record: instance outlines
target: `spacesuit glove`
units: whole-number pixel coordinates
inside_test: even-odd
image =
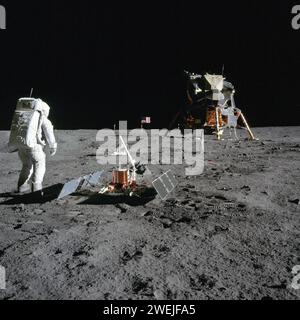
[[[57,147],[52,147],[54,148],[50,148],[50,154],[51,156],[55,156],[57,152]]]

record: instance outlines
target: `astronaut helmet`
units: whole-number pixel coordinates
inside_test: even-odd
[[[42,100],[40,99],[36,99],[36,105],[35,110],[41,112],[47,119],[49,116],[50,110],[50,106]]]

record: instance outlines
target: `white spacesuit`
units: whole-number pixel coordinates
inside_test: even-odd
[[[47,142],[50,149],[50,153],[53,157],[56,153],[57,145],[52,124],[48,118],[50,110],[50,107],[40,99],[27,98],[23,98],[18,101],[12,124],[9,145],[10,151],[18,151],[20,159],[23,165],[20,175],[18,185],[18,192],[23,193],[29,191],[36,192],[41,191],[44,177],[46,170],[46,155],[44,151]],[[42,139],[44,135],[46,142]]]
[[[219,106],[220,110],[221,110],[222,116],[226,116],[227,118],[226,128],[229,128],[230,137],[232,136],[232,132],[231,130],[233,129],[236,140],[238,140],[237,132],[236,130],[238,126],[238,120],[240,116],[241,112],[241,110],[236,108],[235,105],[233,96],[232,94],[231,100],[231,104],[232,105],[228,106],[228,100],[223,101]]]

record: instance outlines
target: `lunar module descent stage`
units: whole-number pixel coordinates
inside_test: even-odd
[[[250,140],[256,140],[254,135],[242,111],[236,107],[234,98],[235,92],[234,86],[229,82],[225,81],[225,78],[221,75],[213,75],[207,74],[203,76],[185,71],[185,74],[187,78],[187,93],[189,105],[179,112],[175,117],[171,124],[171,127],[181,117],[181,122],[180,126],[185,129],[205,129],[206,132],[216,134],[218,140],[221,140],[225,129],[228,128],[231,136],[233,129],[236,140],[238,139],[236,129],[239,127],[247,130]],[[239,121],[241,122],[242,126],[239,126]]]

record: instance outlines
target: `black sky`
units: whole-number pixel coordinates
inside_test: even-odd
[[[224,63],[226,78],[235,84],[237,91],[237,104],[245,111],[251,125],[300,125],[299,73],[300,67],[300,31],[294,31],[291,26],[291,9],[293,5],[284,0],[271,2],[255,1],[138,1],[86,1],[82,2],[49,0],[33,1],[0,1],[7,8],[7,31],[0,30],[0,55],[1,61],[0,96],[1,115],[0,129],[8,129],[17,99],[29,94],[31,86],[35,88],[35,96],[42,98],[52,106],[51,118],[58,129],[68,129],[112,127],[117,120],[129,120],[131,126],[136,126],[141,115],[152,115],[156,127],[167,127],[172,117],[181,106],[185,98],[183,75],[184,69],[201,73],[205,72],[220,73]]]

